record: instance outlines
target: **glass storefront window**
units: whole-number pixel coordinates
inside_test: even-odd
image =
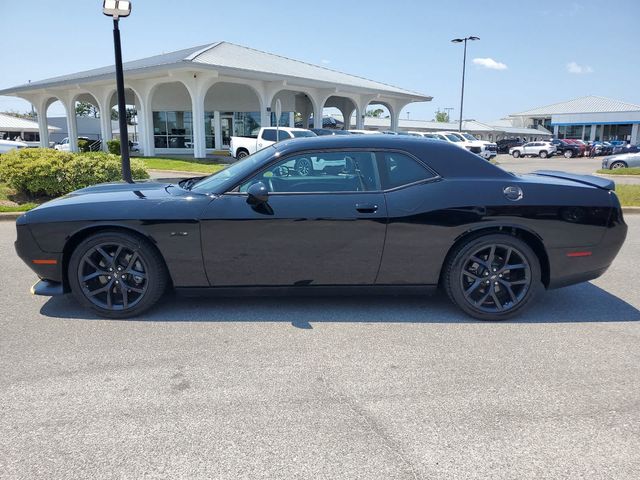
[[[154,143],[156,148],[174,148],[178,149],[189,148],[193,148],[192,135],[192,113],[189,111],[171,111],[167,112],[153,112],[154,136]]]
[[[215,116],[214,112],[205,112],[205,130],[206,148],[211,148],[209,149],[215,148],[215,119],[214,121]]]
[[[261,127],[261,121],[260,112],[235,112],[233,115],[234,122],[233,123],[233,136],[257,136],[258,131]]]
[[[619,124],[615,125],[603,125],[603,141],[612,141],[616,140],[621,141],[625,141],[630,139],[632,128],[632,124]]]

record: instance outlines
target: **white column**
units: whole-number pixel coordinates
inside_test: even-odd
[[[215,110],[214,113],[214,124],[215,146],[214,144],[216,150],[222,150],[223,147],[222,142],[222,133],[221,120],[220,111]]]
[[[206,142],[204,120],[204,95],[193,95],[192,100],[193,137],[194,151],[194,158],[206,158]]]
[[[390,125],[391,131],[396,132],[398,131],[399,123],[400,109],[396,108],[390,108],[391,112],[390,110],[391,123]]]
[[[271,112],[267,112],[267,106],[263,105],[262,107],[261,105],[261,127],[270,127],[271,125]]]
[[[630,142],[633,145],[637,144],[639,139],[639,134],[640,124],[636,123],[632,125],[631,137]]]
[[[596,135],[596,131],[597,125],[592,125],[591,127],[590,136],[589,140],[591,141],[595,141]]]
[[[112,139],[111,111],[109,107],[108,108],[108,103],[99,105],[100,115],[101,141],[102,150],[106,152],[108,149],[107,142]]]
[[[558,138],[559,128],[559,126],[558,125],[554,125],[553,128],[553,134],[554,138]]]
[[[346,109],[341,109],[341,112],[343,116],[343,121],[344,123],[343,130],[347,130],[350,129],[350,123],[351,117],[353,113],[353,109],[351,108],[344,108]]]
[[[65,105],[67,113],[67,126],[69,142],[70,151],[74,152],[78,152],[78,144],[77,121],[75,109],[75,101],[67,101]]]
[[[323,106],[324,102],[316,100],[314,103],[314,114],[313,112],[314,120],[314,128],[323,128]]]
[[[47,105],[45,100],[36,106],[37,112],[37,117],[39,130],[40,148],[49,148],[49,135],[47,119],[46,115]]]

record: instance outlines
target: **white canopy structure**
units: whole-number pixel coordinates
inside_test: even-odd
[[[304,124],[308,125],[310,117],[321,118],[324,107],[336,107],[349,119],[356,112],[356,127],[362,128],[366,109],[370,103],[381,104],[389,109],[392,129],[397,130],[400,112],[408,103],[430,101],[430,96],[356,76],[227,42],[220,42],[124,63],[127,103],[136,107],[140,145],[146,156],[162,153],[192,153],[199,158],[205,157],[208,150],[223,148],[231,135],[248,135],[258,126],[272,125],[276,99],[281,99],[283,115],[280,125],[293,124],[294,114],[300,115]],[[110,66],[0,90],[0,95],[18,96],[31,102],[39,113],[40,132],[42,144],[47,146],[46,111],[51,102],[59,100],[66,108],[71,149],[77,150],[77,128],[75,124],[75,105],[77,101],[89,101],[102,112],[110,112],[115,103],[115,68]],[[112,139],[110,115],[102,115],[102,139]]]

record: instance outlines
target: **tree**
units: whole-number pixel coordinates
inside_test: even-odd
[[[132,107],[126,107],[126,117],[128,125],[133,125],[137,116],[137,112],[136,108]],[[119,119],[119,114],[117,108],[112,108],[111,113],[111,120],[116,121]]]
[[[366,111],[366,115],[367,117],[371,117],[380,118],[383,113],[384,113],[384,110],[380,108],[375,108],[377,109],[371,109]]]
[[[36,112],[29,112],[21,113],[17,111],[13,110],[7,110],[9,111],[0,112],[6,115],[24,119],[35,120],[37,119],[37,115]]]
[[[75,108],[76,116],[81,117],[87,117],[91,116],[95,118],[98,118],[99,111],[95,106],[90,103],[86,102],[77,102]]]
[[[450,121],[448,112],[438,110],[435,115],[435,121],[438,122],[448,122]]]

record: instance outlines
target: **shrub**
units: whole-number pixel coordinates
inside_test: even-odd
[[[120,155],[121,154],[120,147],[120,140],[118,139],[114,139],[107,141],[107,144],[109,153],[116,155]]]
[[[11,151],[0,158],[0,180],[17,190],[35,196],[59,196],[90,185],[121,180],[121,162],[118,156],[101,152],[77,153],[64,152],[48,149],[22,149]],[[141,160],[132,159],[131,164],[132,175],[134,179],[146,179],[148,175]]]
[[[87,140],[83,139],[79,139],[78,142],[78,148],[80,152],[89,152],[90,150],[90,144],[92,143]]]

